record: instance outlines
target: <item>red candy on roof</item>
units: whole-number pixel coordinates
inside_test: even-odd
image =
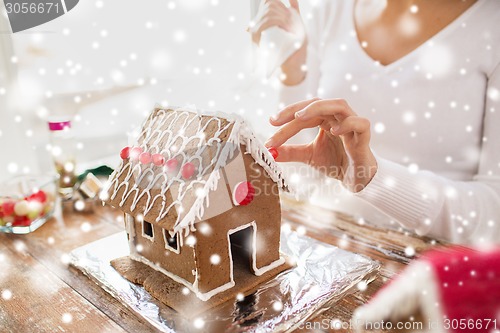
[[[147,152],[144,152],[140,154],[139,159],[142,164],[150,164],[152,162],[152,158],[151,154]]]
[[[165,159],[163,155],[159,154],[153,154],[152,157],[153,164],[157,166],[161,166],[165,163]]]
[[[196,168],[192,163],[188,162],[184,164],[181,170],[181,174],[184,179],[189,179],[192,177],[196,170]]]
[[[178,162],[177,159],[173,158],[171,159],[170,159],[165,163],[167,167],[167,171],[171,173],[172,173],[176,170],[178,166]]]
[[[130,152],[130,147],[127,146],[122,149],[120,153],[120,157],[123,159],[125,159],[129,158]]]
[[[129,156],[132,160],[137,161],[142,153],[143,152],[142,148],[138,147],[133,147],[130,151],[130,156]]]

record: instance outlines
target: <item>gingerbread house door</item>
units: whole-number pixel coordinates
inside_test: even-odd
[[[252,267],[254,262],[253,255],[253,244],[254,234],[255,230],[252,224],[248,224],[248,225],[235,229],[229,231],[228,236],[229,245],[228,248],[230,253],[232,264],[231,270],[233,271],[233,277],[235,269],[237,269],[254,273]]]

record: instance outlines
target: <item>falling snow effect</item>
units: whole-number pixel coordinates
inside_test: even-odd
[[[65,265],[68,265],[70,261],[70,257],[69,254],[65,253],[63,254],[62,254],[60,258],[61,262]]]
[[[84,210],[85,206],[85,202],[82,200],[77,200],[74,205],[75,210],[80,211]]]
[[[385,126],[382,122],[378,122],[374,125],[374,129],[375,133],[381,134],[382,133],[385,131]]]
[[[413,257],[415,254],[415,249],[411,246],[409,246],[405,248],[404,252],[407,257]]]
[[[220,255],[216,254],[214,254],[210,256],[210,261],[212,265],[216,265],[220,264],[221,260],[221,259]]]
[[[19,240],[15,240],[17,241],[14,241],[14,247],[16,251],[21,252],[21,253],[26,251],[26,245],[23,241]]]
[[[83,222],[80,227],[80,228],[83,232],[87,232],[91,231],[92,227],[90,223],[88,222]]]
[[[357,288],[361,291],[365,291],[367,289],[367,285],[368,285],[366,281],[362,281],[357,284]]]
[[[210,225],[207,223],[200,223],[198,227],[198,231],[202,234],[208,236],[212,233],[212,229]]]
[[[63,323],[68,324],[72,322],[73,320],[73,316],[69,313],[64,313],[61,318]]]
[[[273,304],[273,309],[276,311],[281,311],[283,308],[283,303],[279,301],[275,301]]]
[[[144,249],[144,247],[140,244],[139,243],[136,247],[136,251],[139,253],[141,253]]]
[[[305,235],[307,231],[305,227],[303,226],[298,226],[296,230],[296,232],[300,235]]]
[[[193,322],[193,326],[197,329],[201,329],[205,326],[205,322],[204,320],[200,318],[196,318]]]
[[[194,246],[196,244],[196,240],[197,241],[195,236],[191,235],[189,235],[186,239],[186,245],[190,246]]]
[[[13,296],[11,291],[7,289],[3,289],[5,290],[2,290],[1,295],[2,299],[6,301],[11,300]]]

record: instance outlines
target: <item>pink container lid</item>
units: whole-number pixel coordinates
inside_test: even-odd
[[[71,122],[69,121],[50,121],[49,123],[48,121],[49,130],[52,131],[58,131],[63,130],[66,128],[71,128]]]

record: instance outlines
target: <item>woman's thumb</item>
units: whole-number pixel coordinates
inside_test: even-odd
[[[300,13],[299,5],[298,0],[289,0],[289,1],[291,8],[294,8],[298,12]]]

